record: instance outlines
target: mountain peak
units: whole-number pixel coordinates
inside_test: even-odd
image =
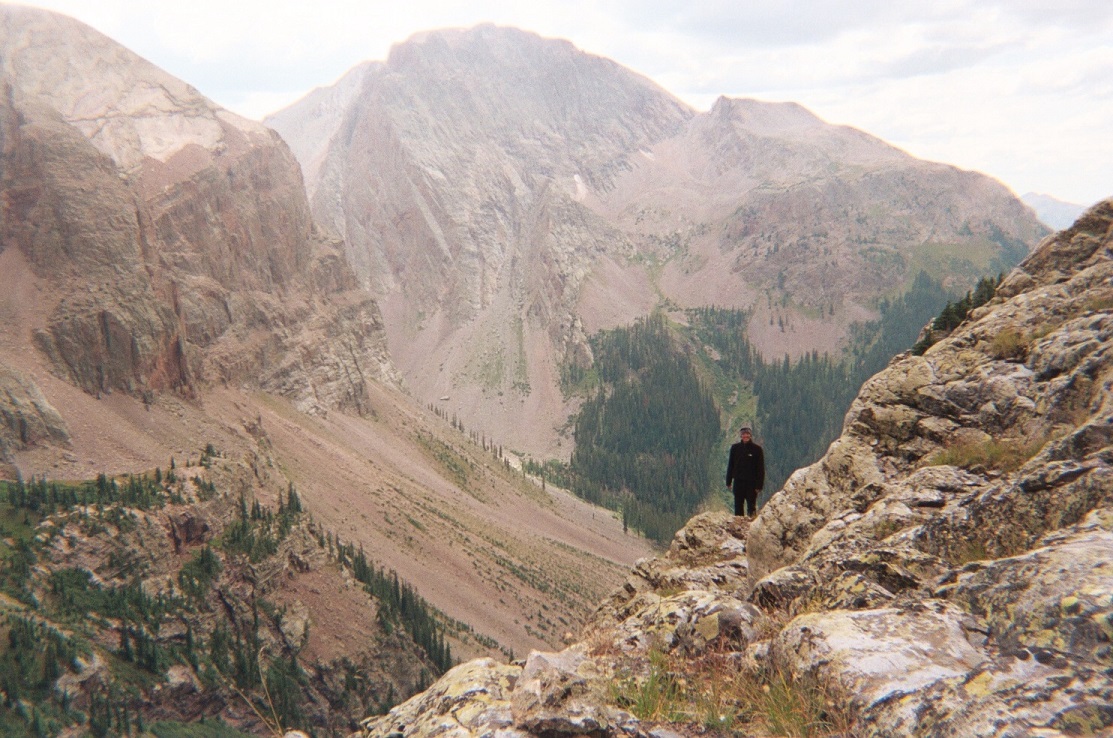
[[[752,310],[751,336],[763,354],[839,351],[852,323],[875,317],[877,300],[908,285],[921,264],[939,264],[933,276],[967,287],[1004,259],[1011,265],[1045,232],[1011,194],[987,178],[919,160],[853,127],[830,125],[797,103],[721,97],[709,113],[698,113],[648,79],[613,62],[519,29],[483,26],[425,32],[394,48],[384,66],[368,72],[344,112],[315,113],[308,98],[272,119],[280,132],[298,142],[316,217],[347,239],[349,260],[383,307],[392,354],[415,394],[427,400],[452,395],[456,411],[507,437],[545,439],[522,446],[535,453],[559,453],[555,434],[572,409],[557,387],[561,362],[588,358],[591,332],[632,322],[661,304],[692,307],[712,304]],[[940,261],[928,254],[939,247],[969,252],[970,258]],[[310,128],[328,137],[309,146],[299,143]],[[778,319],[803,326],[801,331],[777,329]]]
[[[420,46],[428,44],[438,44],[457,49],[480,44],[492,47],[498,45],[530,45],[545,44],[575,50],[574,45],[569,41],[563,39],[544,37],[537,33],[511,26],[503,26],[488,21],[468,27],[449,27],[420,31],[410,36],[406,41],[392,45],[391,54],[397,49],[409,46]]]
[[[1082,205],[1063,201],[1042,193],[1029,192],[1022,196],[1022,201],[1035,211],[1040,220],[1051,228],[1058,229],[1068,228],[1087,209]]]
[[[132,172],[148,159],[163,163],[193,144],[210,150],[223,146],[234,146],[245,136],[260,140],[270,135],[262,125],[219,108],[193,88],[87,25],[57,12],[2,4],[0,8],[0,64],[16,95],[52,107],[66,122],[79,128],[101,152],[110,156],[123,171]]]
[[[774,130],[780,132],[794,128],[819,128],[825,126],[825,122],[801,104],[794,102],[763,101],[751,98],[734,98],[720,95],[709,112],[709,116],[715,119],[735,119],[744,120],[747,126],[756,129]]]

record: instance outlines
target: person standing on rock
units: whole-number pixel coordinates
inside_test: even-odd
[[[763,451],[761,446],[753,442],[751,428],[743,425],[740,429],[740,442],[731,445],[726,474],[726,485],[733,488],[735,503],[735,515],[742,516],[747,514],[745,506],[748,506],[748,514],[751,518],[756,515],[757,497],[764,484],[765,471]]]

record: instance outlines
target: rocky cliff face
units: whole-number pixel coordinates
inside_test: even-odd
[[[587,334],[635,320],[658,306],[729,305],[753,310],[749,337],[768,355],[837,349],[850,323],[870,316],[876,298],[900,291],[923,268],[963,290],[985,275],[1009,268],[1047,231],[1004,187],[984,176],[919,161],[861,132],[824,123],[797,105],[723,99],[701,115],[634,73],[558,41],[487,25],[469,30],[428,32],[394,48],[384,65],[359,67],[332,89],[320,90],[268,121],[293,144],[306,172],[315,214],[346,239],[354,269],[383,306],[392,354],[414,394],[430,402],[443,397],[458,415],[533,452],[561,455],[554,428],[565,423],[569,410],[557,388],[560,364],[588,358]]]
[[[31,340],[54,371],[93,395],[120,390],[139,396],[166,389],[190,395],[214,382],[244,383],[284,393],[306,410],[323,412],[332,407],[364,410],[367,380],[393,378],[377,305],[362,292],[342,256],[342,244],[315,231],[296,160],[273,131],[219,109],[189,87],[80,23],[45,11],[7,6],[0,10],[0,187],[0,256],[11,275],[17,274],[43,297],[34,305],[17,302],[13,291],[5,295],[4,312],[13,317],[3,335],[7,355],[23,356]],[[33,362],[25,359],[19,368],[30,373]]]
[[[865,385],[846,419],[844,432],[819,462],[796,473],[751,524],[720,513],[693,518],[661,559],[639,562],[625,586],[601,606],[585,640],[558,654],[532,653],[522,666],[472,661],[385,717],[368,718],[361,736],[444,735],[590,733],[604,735],[662,735],[661,730],[684,733],[694,722],[760,731],[799,707],[801,693],[822,693],[815,717],[831,728],[842,704],[862,735],[890,736],[1104,734],[1113,724],[1113,560],[1113,230],[1112,199],[1094,207],[1071,228],[1043,242],[1001,285],[995,298],[922,356],[902,355]],[[643,697],[667,693],[668,711],[646,709]],[[703,688],[727,695],[716,703],[699,700]],[[763,696],[773,693],[776,709],[762,714]]]
[[[360,68],[361,84],[354,95],[347,78],[332,91],[322,91],[267,121],[296,143],[317,217],[347,240],[349,261],[384,309],[393,357],[416,396],[428,401],[449,395],[478,426],[512,432],[526,447],[539,448],[553,442],[552,416],[568,417],[555,386],[566,348],[583,343],[574,308],[580,285],[600,253],[630,253],[627,241],[581,203],[585,191],[609,188],[635,152],[677,132],[692,111],[659,88],[607,60],[583,54],[566,42],[548,41],[520,31],[485,26],[470,30],[425,33],[393,49],[385,65]],[[329,140],[306,141],[313,131]]]

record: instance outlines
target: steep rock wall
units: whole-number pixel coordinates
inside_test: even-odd
[[[273,131],[217,108],[191,88],[82,24],[45,11],[7,6],[0,11],[0,62],[4,94],[0,110],[1,248],[21,251],[49,302],[44,305],[3,305],[31,329],[8,338],[14,347],[33,342],[55,372],[93,395],[118,390],[149,399],[152,392],[172,390],[191,397],[215,381],[247,384],[285,393],[306,411],[323,412],[336,407],[367,411],[366,381],[395,381],[396,375],[387,354],[378,305],[359,286],[343,258],[343,243],[318,232],[313,223],[296,159]]]

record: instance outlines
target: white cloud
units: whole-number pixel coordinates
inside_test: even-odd
[[[256,119],[317,86],[329,84],[361,60],[386,58],[390,46],[421,30],[496,22],[571,40],[583,50],[611,58],[647,76],[695,106],[705,110],[719,94],[799,101],[829,121],[854,125],[921,156],[988,172],[1020,191],[1037,190],[1080,203],[1113,195],[1113,144],[1107,131],[1113,130],[1113,4],[1105,0],[945,0],[905,3],[882,0],[569,0],[473,0],[467,4],[440,0],[412,0],[402,3],[379,0],[193,0],[190,4],[143,0],[43,0],[37,4],[76,16],[190,83],[224,106]]]

